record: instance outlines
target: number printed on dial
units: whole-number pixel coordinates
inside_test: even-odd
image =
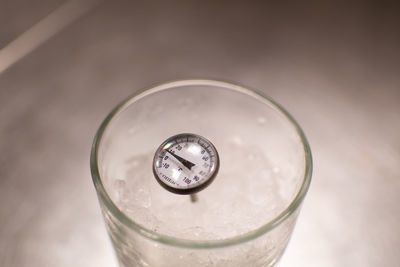
[[[213,144],[205,138],[195,134],[180,134],[171,137],[164,141],[156,151],[153,163],[153,171],[156,179],[164,188],[174,193],[183,194],[191,194],[201,190],[210,184],[217,174],[219,167],[219,156]]]

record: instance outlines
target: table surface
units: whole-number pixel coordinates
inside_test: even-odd
[[[400,233],[399,221],[400,215],[400,21],[396,4],[366,2],[314,1],[292,4],[277,2],[265,4],[253,2],[171,1],[158,3],[127,1],[103,1],[87,0],[78,2],[41,0],[34,4],[26,0],[5,1],[0,16],[0,112],[0,265],[5,267],[42,266],[117,266],[101,216],[89,169],[89,155],[93,136],[108,111],[124,98],[136,91],[165,81],[197,77],[231,81],[255,88],[279,102],[297,119],[307,135],[313,152],[314,166],[313,180],[292,238],[279,266],[325,266],[397,266],[399,261]]]

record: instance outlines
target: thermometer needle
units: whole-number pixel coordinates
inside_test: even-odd
[[[188,168],[190,171],[192,167],[196,165],[195,164],[177,155],[176,155],[169,150],[166,151],[168,152],[180,162],[187,168]]]

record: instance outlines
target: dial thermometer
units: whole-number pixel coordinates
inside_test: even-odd
[[[217,174],[219,167],[219,157],[217,151],[212,143],[204,137],[195,134],[186,133],[173,136],[169,138],[160,145],[155,154],[153,162],[153,172],[155,177],[159,184],[169,191],[178,194],[193,194],[207,187],[213,180]]]

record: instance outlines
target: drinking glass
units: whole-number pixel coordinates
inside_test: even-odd
[[[114,247],[120,266],[188,266],[193,267],[202,266],[273,266],[279,260],[287,245],[302,203],[311,181],[312,163],[310,148],[303,132],[292,116],[273,100],[245,87],[221,81],[203,80],[182,80],[165,83],[140,92],[127,99],[114,108],[101,125],[95,137],[91,153],[91,172],[108,232]],[[197,201],[191,201],[189,196],[174,194],[164,189],[155,179],[152,170],[154,154],[161,143],[168,138],[181,133],[195,133],[211,141],[218,151],[220,162],[218,175],[208,187],[196,194]]]

